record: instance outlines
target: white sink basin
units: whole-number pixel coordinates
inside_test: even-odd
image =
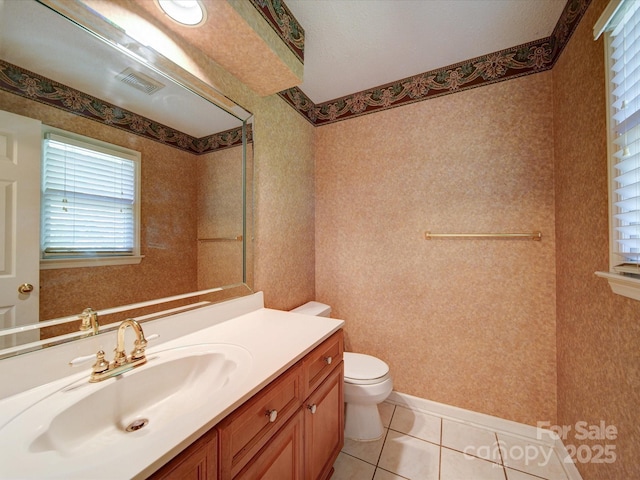
[[[0,463],[0,478],[54,476],[65,471],[73,471],[86,464],[87,458],[95,454],[117,462],[118,453],[126,453],[128,449],[141,446],[155,434],[160,434],[183,416],[197,409],[206,407],[213,397],[221,395],[248,374],[251,364],[251,355],[244,347],[228,344],[198,344],[148,354],[146,364],[112,378],[96,383],[88,383],[88,373],[85,380],[78,381],[42,399],[16,416],[0,430],[0,450],[4,459]]]

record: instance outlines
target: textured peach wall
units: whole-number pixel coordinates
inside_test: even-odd
[[[265,304],[268,308],[288,310],[315,298],[315,236],[314,149],[315,128],[277,95],[260,97],[244,86],[228,73],[211,62],[203,61],[213,82],[227,95],[253,114],[253,203],[253,284],[254,290],[264,292]],[[198,52],[192,51],[194,58],[198,58]]]
[[[556,405],[555,294],[555,254],[552,127],[552,74],[547,72],[410,105],[318,128],[316,142],[316,298],[333,306],[333,316],[346,320],[347,348],[375,355],[389,362],[397,391],[530,424],[540,419],[555,419]],[[458,239],[424,240],[424,230],[436,232],[511,232],[542,230],[543,241]]]
[[[243,216],[242,147],[238,146],[212,153],[197,163],[198,198],[197,202],[198,220],[197,224],[198,250],[198,289],[205,289],[214,286],[238,284],[243,282],[242,256],[243,252],[243,241],[232,240],[243,234]],[[247,152],[249,167],[252,154],[251,143]]]
[[[613,464],[589,462],[577,464],[585,480],[640,479],[640,423],[638,413],[640,401],[640,302],[612,294],[605,279],[595,277],[594,271],[608,271],[608,249],[606,116],[603,41],[593,42],[592,27],[607,4],[607,0],[594,0],[553,70],[554,90],[554,135],[556,165],[557,277],[558,412],[558,423],[573,427],[565,443],[579,446],[585,442],[575,438],[575,423],[582,421],[598,426],[601,421],[617,427],[619,434],[615,441],[593,440],[590,445],[613,445],[616,456]]]
[[[314,220],[315,216],[314,177],[314,127],[278,97],[264,97],[260,103],[255,125],[256,132],[260,132],[260,138],[255,141],[254,148],[255,174],[254,207],[255,220],[254,269],[256,290],[264,291],[266,307],[288,310],[315,298],[315,269]]]

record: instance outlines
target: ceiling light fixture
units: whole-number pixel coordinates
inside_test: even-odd
[[[183,25],[190,26],[197,26],[203,23],[206,19],[206,13],[205,9],[199,0],[157,0],[157,2],[162,11],[166,14],[173,20]]]

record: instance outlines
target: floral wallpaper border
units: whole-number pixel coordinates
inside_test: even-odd
[[[108,125],[197,155],[205,154],[242,144],[242,128],[239,127],[200,138],[194,137],[74,89],[4,61],[0,59],[0,89]],[[248,123],[247,134],[248,143],[252,141],[252,126]]]
[[[304,64],[304,53],[305,31],[282,0],[249,0],[253,5],[299,60]]]
[[[423,73],[381,86],[316,105],[297,87],[290,88],[278,94],[313,125],[318,126],[420,101],[551,69],[592,0],[568,0],[557,24],[551,36],[532,42],[489,54],[436,70]]]

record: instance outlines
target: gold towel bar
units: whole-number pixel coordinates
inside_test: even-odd
[[[457,238],[526,238],[537,241],[541,240],[542,236],[541,232],[537,231],[530,233],[447,233],[432,233],[428,231],[425,234],[425,239],[430,240],[434,238],[446,238],[450,237]]]
[[[214,242],[235,241],[240,241],[244,238],[243,237],[242,235],[239,235],[235,237],[230,237],[210,238],[199,238],[196,240],[203,242]]]

